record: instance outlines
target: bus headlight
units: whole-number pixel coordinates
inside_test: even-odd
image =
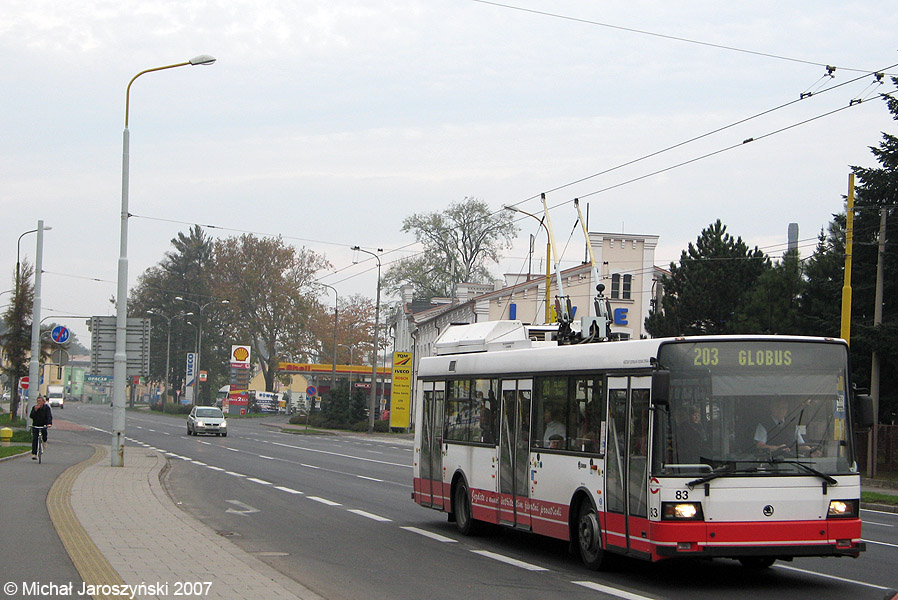
[[[704,521],[701,503],[662,502],[662,520],[699,521]]]
[[[857,518],[859,501],[855,499],[851,500],[831,500],[828,507],[827,518]]]

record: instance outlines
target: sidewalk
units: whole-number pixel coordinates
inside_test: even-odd
[[[166,459],[157,452],[131,446],[126,449],[125,467],[111,467],[106,447],[96,446],[94,457],[66,470],[51,489],[47,502],[61,538],[86,585],[103,586],[124,585],[139,586],[135,598],[175,598],[184,583],[211,582],[211,586],[200,595],[207,599],[287,599],[316,600],[320,597],[241,549],[174,505],[162,488],[158,477]],[[96,594],[94,598],[119,598],[123,596]]]

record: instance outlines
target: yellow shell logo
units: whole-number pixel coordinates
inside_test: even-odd
[[[236,360],[242,362],[246,361],[249,357],[249,353],[247,349],[243,347],[239,347],[234,351],[233,355]]]

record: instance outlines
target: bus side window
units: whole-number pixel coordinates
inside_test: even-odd
[[[535,380],[535,394],[534,419],[536,426],[532,446],[553,449],[566,449],[567,443],[569,417],[567,410],[567,377],[546,377]]]

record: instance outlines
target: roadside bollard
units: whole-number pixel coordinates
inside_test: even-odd
[[[7,447],[10,445],[11,438],[13,434],[12,428],[5,427],[0,430],[0,446]]]

